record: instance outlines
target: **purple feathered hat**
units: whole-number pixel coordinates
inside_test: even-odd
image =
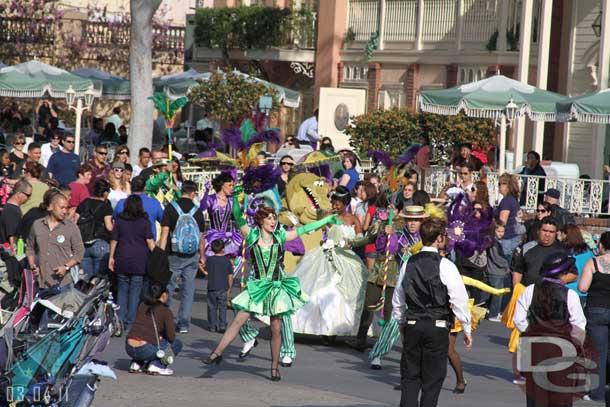
[[[492,245],[492,239],[490,231],[492,224],[493,216],[490,210],[482,210],[480,219],[475,219],[475,213],[473,206],[466,194],[459,194],[449,207],[447,211],[447,220],[448,222],[447,233],[449,240],[449,245],[448,250],[454,249],[459,256],[464,257],[471,257],[476,251],[482,252]]]
[[[242,179],[245,192],[249,194],[256,194],[271,189],[276,185],[281,173],[281,169],[277,168],[271,163],[268,164],[255,166],[256,165],[250,165],[244,172]]]

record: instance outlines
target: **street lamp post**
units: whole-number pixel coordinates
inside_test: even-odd
[[[259,103],[258,110],[261,112],[265,114],[265,122],[264,124],[266,129],[269,125],[270,120],[269,116],[273,106],[273,100],[271,96],[264,95],[266,96],[260,96],[259,99]]]
[[[92,86],[84,93],[84,97],[79,96],[77,97],[76,93],[71,84],[66,93],[66,100],[68,107],[76,112],[75,137],[75,147],[74,151],[78,156],[79,152],[80,142],[81,127],[82,115],[85,110],[90,110],[95,96],[95,93]],[[76,100],[76,106],[73,105]],[[84,106],[83,103],[83,98],[84,100]]]
[[[500,153],[498,171],[500,175],[504,173],[505,169],[506,151],[506,137],[507,127],[511,125],[517,114],[518,108],[511,97],[509,101],[501,115],[500,120]]]

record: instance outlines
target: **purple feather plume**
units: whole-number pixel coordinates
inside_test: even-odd
[[[237,128],[228,128],[221,131],[221,138],[223,142],[233,148],[237,151],[243,151],[246,147],[246,145],[242,139],[242,135],[241,131]]]
[[[460,194],[455,199],[447,210],[448,225],[455,221],[460,221],[464,223],[464,228],[463,232],[465,239],[460,242],[454,242],[454,248],[459,256],[467,258],[472,256],[476,251],[482,252],[492,245],[492,239],[490,229],[492,225],[493,215],[492,207],[485,208],[480,212],[481,216],[479,220],[475,218],[475,212],[471,203],[466,194]]]
[[[245,192],[249,194],[256,194],[270,189],[276,186],[278,180],[281,174],[281,169],[277,168],[271,163],[258,166],[250,165],[244,172],[242,179]]]
[[[280,134],[279,129],[275,128],[272,128],[261,131],[247,141],[246,145],[246,149],[256,143],[264,142],[272,144],[280,144],[281,140],[280,139]]]
[[[379,150],[369,150],[367,155],[371,158],[374,162],[381,163],[388,169],[394,165],[394,161],[391,158],[387,152]]]
[[[418,152],[421,147],[419,144],[412,144],[410,147],[397,158],[396,162],[400,164],[407,164],[411,162],[416,156]]]

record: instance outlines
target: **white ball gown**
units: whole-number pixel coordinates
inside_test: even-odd
[[[321,246],[305,254],[292,274],[299,278],[301,289],[309,298],[309,302],[292,316],[293,329],[296,333],[331,336],[352,336],[357,334],[365,295],[367,278],[367,268],[361,260],[349,247],[349,242],[356,237],[354,226],[338,225],[333,225],[328,232],[326,242]]]

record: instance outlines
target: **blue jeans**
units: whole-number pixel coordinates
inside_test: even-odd
[[[587,324],[586,329],[594,344],[597,352],[597,358],[596,362],[598,367],[599,382],[600,384],[596,389],[592,389],[590,396],[597,401],[604,401],[605,397],[606,373],[606,365],[610,365],[609,342],[608,338],[610,331],[610,309],[606,308],[601,308],[594,307],[587,308],[585,313],[587,320]]]
[[[207,295],[207,304],[208,326],[209,330],[218,329],[226,329],[227,325],[226,315],[227,313],[227,290],[208,290]]]
[[[182,280],[180,291],[180,305],[177,317],[177,329],[188,329],[191,317],[195,287],[195,278],[198,270],[199,254],[188,256],[169,255],[169,261],[170,269],[172,273],[172,277],[168,286],[169,298],[166,305],[170,308],[173,298],[173,294],[176,287],[176,279],[180,276]]]
[[[508,262],[510,266],[511,265],[513,253],[521,241],[521,236],[516,236],[509,239],[504,239],[500,240],[500,242],[503,252],[505,258]]]
[[[490,317],[494,317],[501,314],[508,301],[510,297],[509,295],[499,296],[495,295],[491,295],[490,301],[489,314]],[[497,289],[508,288],[512,287],[511,275],[509,274],[502,276],[489,274],[488,277],[489,285]]]
[[[149,363],[158,367],[163,368],[164,366],[158,358],[156,354],[158,349],[156,344],[148,344],[137,347],[133,347],[126,343],[126,352],[131,358],[139,364],[142,365]],[[180,339],[176,338],[171,344],[171,349],[176,357],[181,352],[183,345]],[[161,349],[166,349],[169,344],[167,340],[163,339],[159,342]]]
[[[117,291],[117,304],[121,307],[118,311],[118,316],[124,325],[124,329],[128,330],[135,318],[140,301],[140,297],[143,286],[144,276],[142,275],[137,275],[117,274],[117,283],[118,287]]]
[[[109,243],[101,239],[97,239],[91,246],[85,246],[85,253],[81,263],[83,269],[87,278],[88,279],[94,276],[107,276],[107,267],[109,255]]]

